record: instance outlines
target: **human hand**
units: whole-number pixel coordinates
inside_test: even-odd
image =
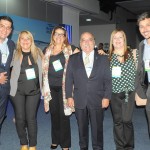
[[[49,102],[44,102],[44,111],[47,112],[49,111]]]
[[[7,75],[6,77],[7,72],[3,72],[1,73],[0,74],[0,84],[4,84],[7,83],[8,77]]]
[[[77,48],[76,48],[73,53],[74,54],[79,52],[81,51]]]
[[[106,53],[102,50],[98,50],[98,54],[102,55],[106,55]]]
[[[107,108],[109,105],[109,99],[103,98],[102,101],[102,108]]]
[[[73,106],[74,108],[74,99],[72,98],[68,98],[67,101],[68,106],[72,108]]]

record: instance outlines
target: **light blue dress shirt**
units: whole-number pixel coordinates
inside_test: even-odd
[[[7,43],[8,42],[8,38],[6,38],[3,43],[0,43],[0,52],[2,57],[2,61],[1,61],[3,64],[4,66],[7,61],[9,55],[9,51]],[[5,62],[4,64],[3,55],[5,56]]]
[[[150,46],[147,42],[145,38],[144,43],[145,44],[143,58],[144,62],[146,61],[144,60],[149,60],[150,62]],[[147,71],[148,75],[148,80],[150,83],[150,71]]]

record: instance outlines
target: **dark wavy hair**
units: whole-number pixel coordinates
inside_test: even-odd
[[[145,12],[138,16],[137,25],[139,25],[140,21],[150,18],[150,10],[149,12]]]
[[[6,20],[10,22],[11,24],[11,28],[13,28],[13,20],[8,16],[0,16],[0,22],[2,20]]]

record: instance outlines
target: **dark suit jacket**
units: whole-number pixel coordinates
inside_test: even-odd
[[[144,73],[146,73],[144,69],[143,52],[144,54],[144,41],[142,41],[139,45],[138,56],[139,54],[138,59],[138,64],[136,76],[135,81],[135,89],[137,93],[139,96],[140,97],[144,99],[148,98],[146,96],[147,85],[148,87],[147,82],[148,82],[146,78],[145,80],[146,74]]]
[[[109,63],[107,56],[104,56],[100,55],[96,52],[95,51],[94,58],[94,62],[92,71],[90,76],[88,79],[84,65],[82,56],[82,52],[70,56],[67,69],[66,76],[66,98],[74,97],[75,104],[75,108],[82,109],[86,107],[87,106],[91,108],[96,108],[101,106],[101,102],[103,98],[106,98],[111,99],[112,85],[111,73]],[[74,85],[74,89],[73,91],[73,87]]]
[[[5,66],[3,66],[1,58],[3,58],[1,56],[1,52],[0,55],[0,73],[5,72],[7,72],[8,80],[9,81],[5,84],[0,86],[8,86],[9,88],[10,84],[9,80],[10,78],[10,64],[12,60],[13,54],[14,48],[15,50],[15,45],[13,41],[9,39],[8,38],[7,46],[8,44],[9,54],[9,55]]]

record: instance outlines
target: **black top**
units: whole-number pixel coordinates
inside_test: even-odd
[[[21,94],[26,95],[34,95],[39,93],[40,92],[39,77],[38,67],[37,64],[35,64],[34,60],[31,54],[31,52],[22,52],[23,56],[21,67],[20,74],[18,81],[18,87],[17,91]],[[34,69],[36,78],[32,79],[27,79],[26,71],[24,70],[32,68]],[[29,65],[28,60],[28,56],[31,62],[31,65]]]
[[[49,69],[48,73],[49,81],[49,85],[52,86],[62,86],[62,81],[63,73],[64,69],[65,61],[64,53],[62,52],[57,55],[54,55],[50,56]],[[56,61],[60,61],[61,65],[62,65],[62,69],[59,70],[58,68],[58,71],[54,69],[53,61],[54,62]]]

